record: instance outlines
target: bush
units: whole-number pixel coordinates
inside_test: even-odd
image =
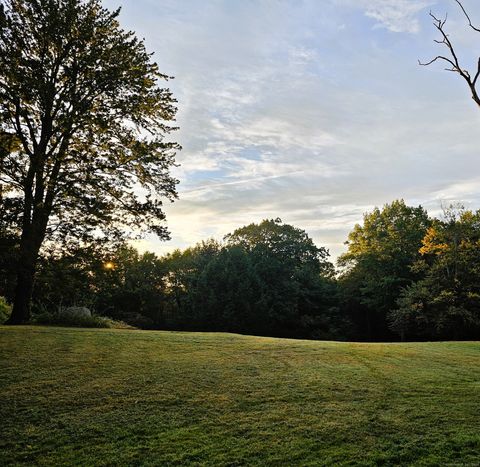
[[[139,313],[132,312],[134,313],[124,313],[120,315],[121,321],[118,321],[130,326],[135,328],[144,329],[156,329],[156,325],[152,319]]]
[[[54,313],[46,311],[43,311],[33,317],[33,322],[37,324],[73,327],[98,328],[123,329],[135,329],[135,328],[123,322],[100,316],[88,316],[74,315]]]
[[[11,312],[11,307],[6,301],[4,297],[0,296],[0,324],[2,324],[6,322],[10,316]]]
[[[116,320],[106,317],[94,316],[93,318],[101,319],[102,323],[106,325],[105,327],[112,329],[136,329],[138,328],[130,325],[130,324],[123,322],[125,321]]]

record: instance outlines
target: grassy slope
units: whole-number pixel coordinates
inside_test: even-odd
[[[71,465],[104,464],[182,465],[190,463],[220,465],[256,465],[407,464],[434,465],[460,462],[477,466],[480,461],[480,343],[362,344],[298,341],[221,334],[69,329],[32,327],[12,328],[0,327],[0,466],[9,463],[67,464]]]

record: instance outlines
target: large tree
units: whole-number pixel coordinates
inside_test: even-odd
[[[333,282],[334,268],[328,259],[330,254],[326,248],[316,246],[305,231],[283,222],[277,218],[251,224],[240,228],[225,237],[227,246],[243,248],[248,256],[257,281],[249,280],[258,286],[259,292],[255,295],[255,299],[250,308],[257,311],[254,325],[254,332],[260,334],[295,337],[331,337],[332,322],[335,318],[336,305],[335,287]]]
[[[168,124],[176,115],[175,101],[169,89],[160,86],[158,82],[169,78],[160,72],[144,45],[133,33],[121,29],[118,20],[119,10],[111,12],[102,7],[99,0],[0,0],[0,136],[9,143],[1,145],[0,180],[3,186],[4,204],[8,195],[21,237],[16,291],[11,323],[22,323],[29,319],[35,268],[39,251],[45,239],[57,237],[82,239],[94,235],[121,236],[126,226],[129,231],[150,230],[165,238],[168,234],[163,223],[162,198],[174,199],[176,180],[168,173],[179,145],[167,138],[173,127]]]
[[[403,200],[396,200],[380,209],[376,207],[372,212],[364,214],[363,225],[357,224],[349,235],[347,243],[349,250],[339,258],[339,265],[345,269],[339,279],[342,292],[343,309],[350,315],[357,328],[358,338],[366,340],[389,340],[392,336],[388,327],[388,314],[395,306],[401,290],[419,278],[418,273],[412,269],[412,265],[421,257],[419,250],[422,246],[422,241],[431,222],[426,211],[421,206],[415,207],[407,206]]]
[[[239,228],[224,238],[225,243],[220,244],[212,240],[197,245],[182,252],[177,251],[164,258],[166,272],[165,287],[166,298],[164,312],[166,327],[176,329],[225,331],[274,336],[328,338],[339,336],[342,330],[336,303],[336,286],[333,275],[333,266],[328,260],[328,250],[316,246],[305,231],[276,219],[252,224]]]

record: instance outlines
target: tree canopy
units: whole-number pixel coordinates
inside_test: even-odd
[[[436,219],[426,233],[420,250],[421,256],[413,268],[423,275],[420,279],[403,290],[397,302],[398,307],[391,313],[391,327],[404,338],[450,339],[473,338],[480,330],[480,211],[475,212],[448,208],[443,219]]]
[[[382,209],[376,208],[371,212],[364,215],[363,225],[357,224],[349,235],[347,243],[348,251],[339,258],[339,264],[344,270],[340,279],[343,285],[345,305],[349,310],[364,336],[387,339],[392,337],[389,331],[387,317],[391,309],[395,307],[401,289],[412,283],[418,276],[411,267],[419,257],[423,239],[431,222],[426,211],[421,207],[408,207],[402,199],[385,205]]]

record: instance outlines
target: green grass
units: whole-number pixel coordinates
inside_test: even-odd
[[[153,332],[98,329],[94,330],[35,327],[0,327],[0,464],[75,465],[377,465],[480,465],[480,343],[362,344],[304,341],[253,337],[225,334]]]

